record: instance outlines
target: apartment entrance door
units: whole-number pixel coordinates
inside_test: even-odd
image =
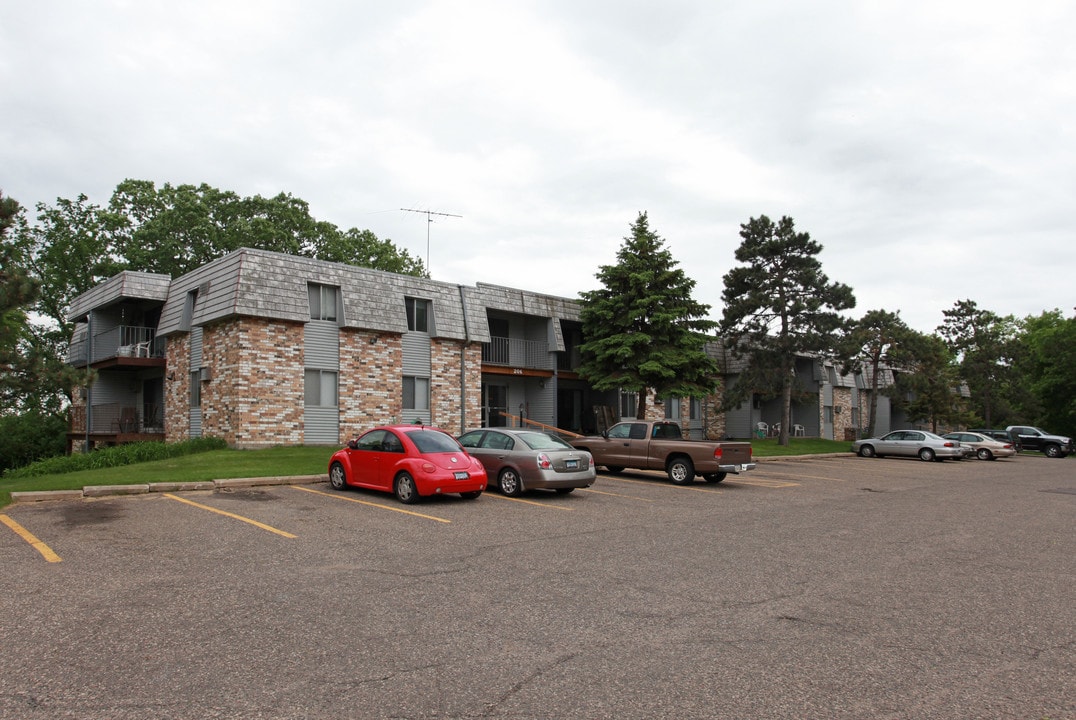
[[[508,385],[502,385],[483,383],[482,388],[482,427],[503,427],[508,425],[508,419],[505,415],[508,410]]]

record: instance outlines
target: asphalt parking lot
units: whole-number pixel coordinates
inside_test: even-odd
[[[333,492],[326,484],[141,495],[10,506],[0,511],[0,718],[927,718],[1076,719],[1076,460],[1023,456],[1005,460],[934,463],[850,457],[761,463],[757,471],[716,485],[673,486],[655,474],[602,475],[592,488],[564,496],[539,492],[516,501],[488,492],[474,502],[444,496],[410,507],[370,491]]]

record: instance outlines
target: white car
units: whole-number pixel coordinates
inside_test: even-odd
[[[930,432],[921,430],[897,430],[878,438],[861,439],[853,442],[852,451],[863,457],[881,457],[889,455],[894,456],[917,457],[925,461],[949,459],[964,459],[965,451],[957,441],[949,440]]]

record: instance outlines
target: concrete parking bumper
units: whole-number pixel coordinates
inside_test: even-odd
[[[68,501],[109,496],[144,494],[158,492],[205,491],[263,486],[302,484],[309,484],[327,481],[327,474],[326,475],[283,476],[256,478],[235,478],[190,482],[167,482],[140,484],[87,486],[80,490],[32,491],[11,492],[12,503],[29,503],[49,501]]]

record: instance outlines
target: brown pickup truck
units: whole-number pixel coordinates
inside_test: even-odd
[[[610,473],[618,473],[626,468],[664,470],[672,482],[678,484],[694,483],[695,475],[701,475],[708,482],[721,482],[730,473],[738,473],[754,469],[756,465],[752,460],[752,448],[749,442],[724,442],[696,441],[683,438],[679,424],[672,422],[650,422],[638,420],[615,424],[601,435],[580,437],[568,440],[574,447],[590,452],[596,465],[603,465]]]

